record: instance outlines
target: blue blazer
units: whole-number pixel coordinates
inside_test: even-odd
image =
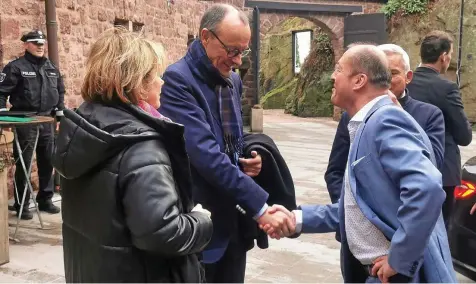
[[[442,182],[441,174],[435,166],[436,162],[431,147],[431,143],[424,131],[409,114],[393,104],[389,98],[383,98],[372,108],[357,131],[355,140],[350,150],[348,168],[351,189],[362,212],[391,242],[389,257],[389,265],[399,273],[412,278],[412,282],[456,282],[456,276],[454,271],[445,228],[441,212],[441,207],[445,198]],[[335,230],[340,225],[342,242],[341,265],[345,282],[366,282],[356,271],[360,264],[352,255],[349,249],[345,233],[343,191],[339,203],[325,206],[301,206],[303,213],[303,223],[302,232],[306,233],[327,232]],[[420,268],[423,268],[422,275],[425,279],[420,278]]]
[[[208,58],[200,41],[196,40],[192,44],[184,58],[168,67],[163,77],[166,84],[162,87],[160,112],[174,121],[185,126],[185,143],[190,160],[193,183],[193,197],[195,202],[200,203],[211,212],[214,229],[212,239],[203,253],[203,262],[208,263],[214,263],[222,257],[227,247],[231,234],[238,234],[238,211],[235,205],[240,205],[250,216],[254,216],[262,209],[268,198],[268,193],[253,181],[253,179],[242,172],[239,167],[235,166],[224,152],[224,141],[219,111],[217,96],[214,90],[216,85],[226,83]],[[232,91],[237,101],[241,103],[242,83],[240,77],[233,72],[231,77],[233,82]],[[236,111],[241,112],[238,102]]]
[[[424,130],[431,142],[438,169],[441,171],[444,162],[445,136],[445,124],[443,115],[440,109],[432,105],[418,101],[412,98],[407,89],[405,97],[398,99],[404,110],[408,112]],[[342,187],[342,183],[348,156],[350,144],[347,126],[350,119],[347,113],[344,112],[338,125],[331,152],[327,169],[325,175],[325,179],[330,197],[332,203],[336,203],[339,199]]]

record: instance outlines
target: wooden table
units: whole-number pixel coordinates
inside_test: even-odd
[[[0,172],[0,265],[4,264],[9,262],[9,231],[8,218],[9,214],[8,209],[8,187],[7,164]],[[23,126],[37,126],[36,138],[34,139],[33,153],[35,153],[39,135],[39,126],[43,123],[53,123],[55,118],[42,116],[32,116],[33,120],[28,122],[16,122],[0,121],[0,137],[2,136],[4,128],[11,128],[13,132],[14,138],[17,138],[17,133],[16,128]],[[26,173],[26,181],[25,190],[29,189],[33,198],[33,189],[31,184],[30,175],[33,162],[33,158],[28,166],[26,165],[22,155],[22,150],[18,141],[18,139],[14,139],[14,147],[18,150],[20,162],[21,162],[23,171]],[[43,224],[38,206],[34,197],[33,199],[40,222],[42,228],[43,228]],[[13,240],[15,239],[21,218],[21,214],[18,218]],[[21,204],[20,213],[22,212],[25,201],[25,195],[23,195]]]

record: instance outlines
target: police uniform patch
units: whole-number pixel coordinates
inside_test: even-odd
[[[6,77],[6,74],[4,73],[0,73],[0,83],[3,82]]]
[[[30,71],[22,71],[21,73],[22,77],[31,78],[37,77],[36,76],[36,72]]]

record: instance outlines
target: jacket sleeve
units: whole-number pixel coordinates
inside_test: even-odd
[[[233,165],[231,161],[227,155],[220,151],[220,147],[212,130],[206,119],[205,112],[199,105],[185,79],[182,75],[175,71],[165,71],[164,78],[165,83],[162,89],[160,112],[174,121],[185,126],[185,133],[186,149],[189,155],[191,164],[200,175],[210,184],[214,187],[224,191],[230,196],[245,210],[252,216],[257,215],[265,205],[269,194],[252,180],[252,178],[243,173],[238,166]]]
[[[18,83],[18,79],[20,75],[19,71],[16,67],[11,64],[7,64],[4,68],[0,74],[0,109],[5,109],[6,107],[7,102],[8,98],[15,89],[16,88]]]
[[[349,122],[349,118],[347,112],[344,112],[339,122],[337,130],[335,136],[330,155],[327,169],[324,177],[327,185],[327,187],[332,203],[338,202],[341,192],[343,179],[347,162],[350,145],[350,139],[348,131],[347,126]]]
[[[302,211],[302,233],[323,233],[336,232],[339,227],[339,203],[335,203],[330,205],[303,205],[299,207]]]
[[[415,124],[411,121],[409,116],[403,115],[402,110],[391,107],[376,118],[375,134],[375,144],[378,156],[383,168],[400,192],[401,204],[397,212],[398,226],[392,238],[389,253],[389,264],[395,271],[412,278],[421,262],[431,234],[441,213],[441,208],[446,196],[442,186],[442,176],[430,159],[430,152],[423,140]]]
[[[58,104],[56,106],[56,116],[63,116],[63,111],[65,108],[64,101],[65,89],[64,82],[63,78],[61,74],[58,69],[58,74],[59,74],[57,83],[57,87],[59,96]]]
[[[441,170],[444,162],[445,137],[445,127],[444,118],[442,113],[439,109],[435,107],[434,111],[428,119],[425,130],[426,133],[431,142],[436,161],[438,170]]]
[[[470,124],[464,111],[464,108],[458,86],[456,83],[452,82],[449,86],[446,96],[445,109],[444,114],[449,130],[453,137],[456,143],[461,146],[466,146],[470,144],[472,140],[472,129]]]
[[[170,161],[159,141],[148,141],[139,143],[126,150],[122,158],[119,174],[119,187],[123,191],[122,201],[127,225],[130,231],[133,244],[139,249],[156,253],[173,256],[185,255],[200,252],[207,245],[211,238],[213,229],[211,219],[203,213],[199,212],[184,213],[178,205],[180,201],[176,189]]]

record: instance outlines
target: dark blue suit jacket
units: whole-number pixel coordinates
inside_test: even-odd
[[[415,100],[410,96],[407,89],[406,96],[399,100],[402,106],[417,122],[421,126],[428,136],[431,142],[433,149],[438,169],[441,170],[444,160],[445,126],[443,115],[441,111],[436,107],[432,105]],[[342,116],[337,129],[330,156],[327,170],[325,174],[325,178],[328,190],[332,203],[336,203],[340,198],[344,174],[347,162],[350,144],[350,140],[347,125],[351,119],[345,111]]]
[[[215,86],[227,83],[219,74],[208,58],[200,41],[196,40],[190,47],[184,58],[168,67],[164,75],[165,84],[162,89],[160,112],[174,121],[185,126],[185,141],[190,160],[193,183],[193,197],[195,202],[202,204],[204,208],[210,211],[214,229],[212,239],[203,253],[203,262],[208,263],[214,263],[222,257],[227,247],[232,234],[242,236],[237,232],[239,215],[236,205],[241,206],[250,216],[254,216],[262,209],[268,198],[268,193],[255,183],[253,179],[242,172],[239,167],[235,166],[224,152],[224,141]],[[236,100],[240,102],[242,87],[241,78],[234,72],[231,77],[233,82],[232,91]],[[236,111],[240,112],[241,103],[238,102]]]
[[[439,108],[443,113],[445,124],[445,151],[444,162],[441,170],[443,177],[443,186],[455,186],[461,184],[461,158],[459,146],[466,146],[472,142],[472,130],[465,113],[458,85],[441,76],[436,70],[428,67],[419,67],[415,70],[413,80],[407,87],[413,95],[413,99],[431,104]]]

